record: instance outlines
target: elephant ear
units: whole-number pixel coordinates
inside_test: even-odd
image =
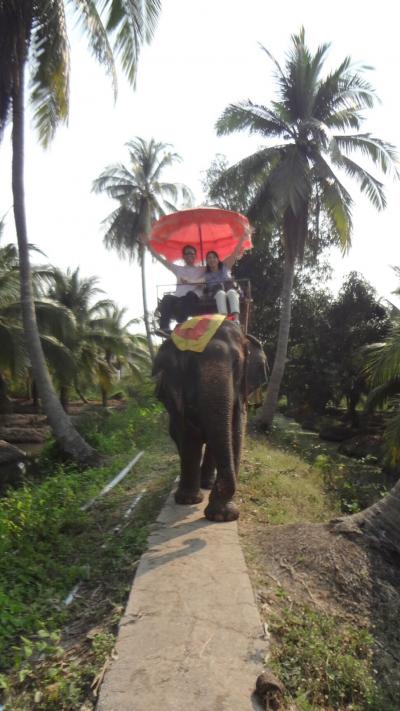
[[[175,410],[179,412],[182,410],[182,380],[180,376],[179,359],[179,353],[171,341],[165,341],[159,349],[153,365],[152,374],[156,382],[156,396],[164,405],[168,411]]]
[[[246,395],[248,396],[263,385],[267,384],[269,370],[266,356],[260,341],[252,335],[246,334],[247,347],[246,368],[245,381]]]

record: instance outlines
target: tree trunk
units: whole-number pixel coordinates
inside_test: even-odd
[[[68,391],[68,386],[64,385],[61,385],[60,390],[60,401],[64,411],[67,413],[68,411],[69,402]]]
[[[31,391],[32,402],[34,409],[38,412],[39,410],[39,395],[36,383],[37,382],[33,379],[32,378]]]
[[[388,550],[400,553],[400,481],[398,481],[388,494],[368,508],[361,512],[340,520],[336,522],[335,529],[338,533],[351,534],[364,533],[371,542],[378,545],[380,549],[384,548]]]
[[[145,249],[143,245],[141,245],[140,250],[141,273],[142,281],[142,296],[143,302],[144,320],[149,351],[152,362],[154,362],[155,353],[151,337],[150,325],[148,316],[147,299],[146,285],[145,262]]]
[[[102,406],[105,407],[107,407],[108,403],[108,399],[107,390],[103,387],[101,387],[102,402]]]
[[[291,299],[296,258],[286,250],[283,281],[281,296],[281,304],[280,319],[277,345],[273,367],[264,403],[260,409],[256,419],[257,424],[263,429],[271,427],[278,400],[281,383],[284,373],[287,353],[291,315]]]
[[[76,392],[81,400],[84,404],[88,404],[88,401],[83,394],[79,388],[79,387],[76,382],[74,385],[75,389]]]
[[[55,437],[62,450],[81,463],[86,463],[93,460],[95,456],[95,450],[90,447],[74,428],[69,418],[65,413],[58,399],[49,375],[41,344],[37,324],[34,304],[26,224],[24,186],[24,65],[21,59],[21,64],[15,67],[16,79],[13,100],[12,159],[12,184],[14,204],[14,215],[18,242],[22,314],[25,338],[34,378],[38,389],[43,408]],[[24,57],[24,52],[21,48],[21,57]]]

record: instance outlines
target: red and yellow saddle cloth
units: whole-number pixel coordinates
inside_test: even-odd
[[[184,351],[190,350],[196,352],[203,352],[210,341],[227,316],[223,314],[208,314],[190,318],[182,324],[177,325],[171,335],[171,338],[174,344],[179,350]]]

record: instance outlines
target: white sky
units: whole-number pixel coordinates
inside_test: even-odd
[[[82,276],[98,275],[101,286],[120,306],[128,306],[130,316],[142,315],[139,267],[121,261],[103,247],[101,221],[114,209],[114,203],[106,197],[91,193],[91,183],[108,164],[128,159],[124,143],[135,136],[171,143],[184,160],[164,178],[185,183],[195,192],[197,203],[202,201],[200,179],[217,152],[226,154],[231,163],[257,149],[260,139],[241,134],[218,138],[214,129],[215,122],[228,103],[249,99],[268,105],[273,98],[272,64],[258,46],[263,43],[282,63],[292,35],[304,24],[309,46],[314,50],[319,43],[332,42],[330,58],[334,67],[348,54],[356,62],[371,65],[376,69],[368,75],[382,102],[369,116],[363,128],[400,147],[399,96],[398,73],[400,65],[400,47],[397,24],[390,0],[382,0],[372,13],[361,2],[337,0],[332,7],[318,0],[287,0],[279,6],[264,0],[162,0],[162,12],[154,40],[142,53],[139,67],[137,89],[133,92],[120,75],[118,102],[114,106],[111,83],[88,53],[85,42],[75,31],[71,32],[72,60],[71,105],[69,125],[59,129],[52,146],[46,151],[40,148],[28,123],[26,153],[26,193],[29,239],[46,253],[49,261],[63,269],[80,266]],[[376,287],[379,296],[391,298],[391,291],[398,286],[390,265],[400,265],[397,207],[400,201],[400,183],[394,184],[389,179],[387,186],[388,208],[379,214],[360,196],[356,184],[351,188],[355,200],[353,246],[349,256],[343,259],[336,253],[334,258],[336,286],[351,269],[359,270]],[[8,131],[0,147],[0,217],[12,205],[10,136]],[[150,308],[155,308],[155,283],[171,283],[170,273],[158,264],[149,261],[148,295]],[[7,219],[5,242],[14,239],[11,211]]]

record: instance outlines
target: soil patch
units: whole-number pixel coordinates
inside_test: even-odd
[[[372,634],[375,646],[373,663],[379,686],[390,690],[389,697],[395,708],[400,708],[400,632],[398,622],[400,614],[400,566],[398,560],[385,558],[379,552],[367,546],[361,541],[354,541],[333,532],[329,525],[317,524],[297,524],[266,527],[259,527],[242,523],[241,531],[245,539],[245,548],[253,553],[249,557],[251,574],[262,616],[267,624],[271,615],[279,615],[283,606],[304,606],[335,617],[339,624],[347,622],[358,628],[364,628]]]

